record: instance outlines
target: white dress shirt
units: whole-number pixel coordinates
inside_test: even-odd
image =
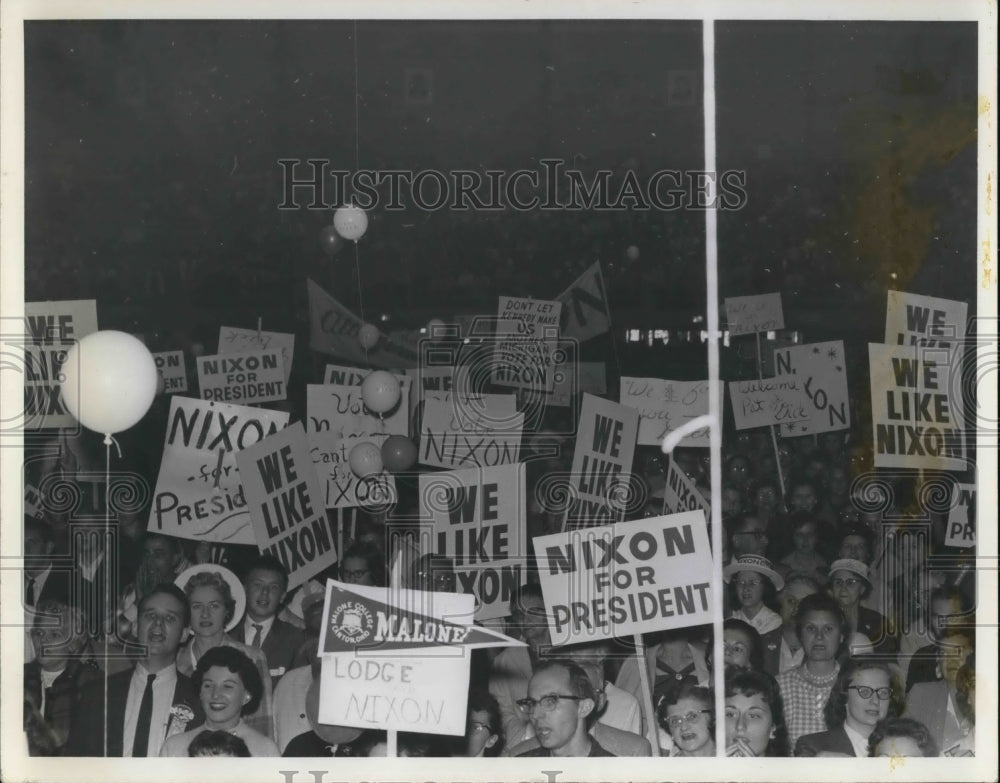
[[[262,626],[261,633],[261,646],[267,637],[277,616],[273,616],[264,620],[256,621],[247,613],[244,623],[245,644],[252,646],[256,630],[253,626],[256,624]]]
[[[158,672],[153,683],[153,708],[147,752],[147,757],[155,757],[159,755],[167,729],[177,681],[177,673],[176,666],[172,664]],[[149,673],[143,664],[139,663],[135,667],[127,696],[123,737],[123,757],[131,757],[140,708]]]
[[[844,730],[854,749],[855,756],[863,758],[868,757],[868,738],[862,735],[852,728],[845,722],[843,725]]]

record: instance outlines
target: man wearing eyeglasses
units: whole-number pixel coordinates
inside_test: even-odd
[[[518,701],[518,706],[528,715],[540,747],[520,753],[520,757],[609,757],[613,755],[606,750],[588,733],[589,725],[593,719],[596,703],[594,689],[586,672],[578,665],[569,661],[555,660],[541,663],[529,681],[527,697]]]

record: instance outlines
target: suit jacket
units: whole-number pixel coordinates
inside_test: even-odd
[[[69,741],[64,756],[103,756],[104,695],[103,678],[87,688],[81,695],[73,715]],[[108,742],[108,757],[123,757],[125,713],[130,684],[134,671],[130,669],[108,677],[108,707],[107,720]],[[185,731],[190,726],[197,726],[205,720],[198,695],[190,679],[178,672],[172,706],[186,706],[195,716],[181,725],[180,719],[172,717],[166,731],[166,736]]]
[[[934,643],[919,648],[910,659],[907,671],[906,688],[907,693],[918,683],[924,682],[931,683],[939,680],[937,666],[940,647]]]
[[[918,683],[914,685],[907,697],[906,707],[903,717],[913,718],[926,726],[941,752],[962,739],[965,735],[955,718],[948,714],[948,704],[949,694],[947,682],[943,680],[930,683]]]
[[[855,750],[843,727],[841,726],[835,729],[801,736],[795,746],[794,753],[795,757],[814,757],[824,751],[842,753],[855,758]]]
[[[296,655],[302,645],[306,640],[306,636],[303,630],[281,620],[276,617],[269,633],[263,641],[261,648],[267,659],[272,681],[272,687],[276,685],[278,680],[285,672],[295,668]],[[245,617],[230,633],[231,638],[249,645],[251,641],[245,638]]]
[[[613,756],[625,756],[648,757],[652,755],[650,744],[648,740],[634,733],[620,730],[597,722],[591,729],[590,733],[594,740],[604,749]],[[537,738],[533,737],[517,744],[507,750],[504,754],[513,757],[524,755],[541,748]],[[537,755],[536,752],[529,755]]]
[[[43,732],[29,731],[29,753],[33,756],[47,756],[60,754],[68,739],[74,710],[82,694],[91,683],[100,683],[103,678],[98,665],[92,660],[70,659],[64,670],[52,684],[46,696],[44,716],[41,712],[42,694],[41,666],[36,660],[24,665],[24,698],[38,713],[36,718],[41,720]],[[48,741],[36,741],[47,737]]]

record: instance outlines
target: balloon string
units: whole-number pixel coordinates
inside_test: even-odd
[[[357,21],[353,20],[353,46],[355,93],[355,171],[360,170],[360,119],[359,96],[359,69],[358,46],[358,34]],[[360,267],[360,255],[357,238],[354,242],[355,267],[358,291],[359,309],[362,322],[367,323],[365,315]],[[370,364],[369,351],[367,345],[362,345],[365,355],[366,364]]]
[[[122,453],[120,445],[118,441],[110,434],[106,434],[103,442],[106,446],[115,445],[119,460],[122,459]]]

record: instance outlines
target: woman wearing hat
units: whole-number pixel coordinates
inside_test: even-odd
[[[868,595],[872,586],[869,578],[867,565],[859,560],[845,558],[836,560],[831,564],[828,590],[838,603],[845,614],[852,633],[861,634],[871,642],[875,652],[881,654],[894,654],[897,650],[896,640],[888,633],[885,618],[877,612],[861,605],[861,601]]]
[[[777,593],[785,585],[782,577],[773,569],[769,560],[761,555],[743,555],[738,557],[724,569],[724,580],[731,585],[733,605],[738,607],[731,613],[731,617],[746,622],[760,634],[763,640],[767,640],[769,634],[780,634],[782,625],[781,616],[767,605],[776,603]]]
[[[187,643],[179,648],[177,656],[177,671],[192,677],[201,658],[209,650],[222,646],[236,649],[252,662],[264,681],[263,690],[256,709],[246,719],[247,726],[274,739],[271,681],[267,659],[262,650],[241,643],[226,634],[239,622],[246,604],[244,587],[229,569],[213,564],[201,564],[187,569],[178,576],[176,582],[186,593],[191,613],[191,627],[193,634]]]

